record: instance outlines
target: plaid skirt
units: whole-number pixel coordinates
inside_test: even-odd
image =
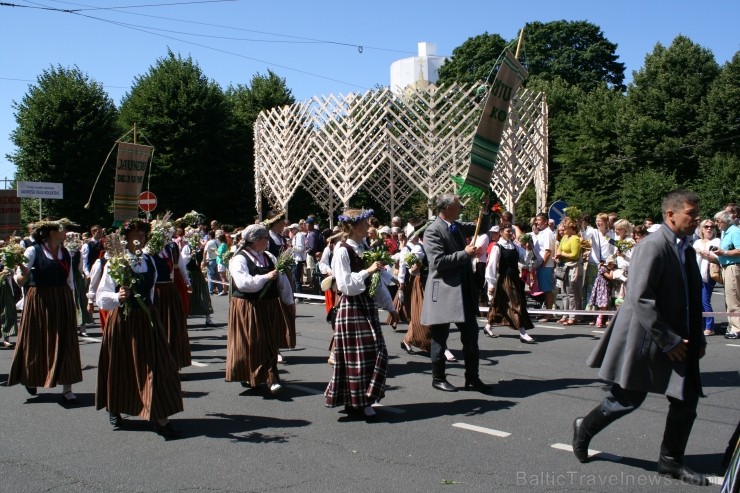
[[[103,336],[98,365],[96,400],[96,409],[106,408],[109,412],[138,416],[144,419],[162,419],[182,411],[183,405],[178,369],[169,349],[162,323],[154,307],[150,307],[150,313],[155,327],[152,327],[146,314],[142,309],[133,308],[124,320],[121,308],[117,307],[109,315],[103,330]]]
[[[43,387],[50,388],[59,385],[69,385],[82,381],[81,363],[76,325],[76,315],[73,294],[66,284],[61,286],[30,287],[26,294],[13,361],[8,379],[8,385],[22,383],[30,387]]]
[[[421,349],[424,351],[429,351],[431,347],[431,341],[430,326],[421,324],[421,313],[424,300],[424,293],[426,277],[418,276],[413,276],[411,296],[411,315],[406,335],[403,340],[407,344]]]
[[[278,354],[282,331],[285,325],[279,299],[250,300],[242,298],[232,297],[230,301],[228,326],[227,331],[226,382],[248,381],[252,387],[262,384],[272,385],[279,382],[278,369]]]
[[[346,405],[356,408],[363,408],[381,400],[384,396],[388,359],[388,355],[379,320],[376,303],[366,293],[355,296],[341,295],[335,322],[334,353],[335,362],[332,377],[324,394],[326,398],[325,405],[331,407]]]
[[[186,367],[191,365],[191,354],[187,329],[187,320],[179,293],[173,282],[156,284],[155,307],[160,316],[167,335],[167,340],[173,357],[179,369]]]
[[[488,314],[488,322],[491,324],[497,324],[509,326],[513,329],[532,329],[534,326],[526,307],[526,300],[523,283],[518,275],[510,274],[503,274],[499,276],[495,293],[490,306]]]

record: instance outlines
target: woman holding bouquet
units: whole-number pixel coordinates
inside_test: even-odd
[[[284,272],[278,270],[278,260],[268,250],[270,236],[267,228],[261,224],[252,224],[242,232],[243,244],[229,261],[232,294],[230,302],[227,335],[226,381],[239,381],[252,388],[266,384],[270,393],[275,394],[282,390],[277,366],[279,349],[286,327],[286,322],[280,303],[290,306],[294,304],[290,282]]]
[[[102,309],[111,311],[103,328],[103,336],[99,360],[96,399],[96,409],[107,408],[112,426],[117,429],[126,426],[121,414],[125,414],[151,420],[157,433],[166,439],[179,437],[180,432],[169,422],[168,417],[184,410],[177,365],[168,348],[165,330],[153,301],[157,271],[153,258],[147,254],[142,254],[141,249],[146,242],[150,227],[148,223],[137,219],[124,223],[119,232],[122,238],[127,242],[125,247],[110,244],[106,245],[112,255],[105,266],[96,297],[98,306]]]
[[[26,295],[13,361],[8,380],[8,385],[23,383],[30,394],[35,395],[39,386],[50,388],[59,384],[63,385],[61,400],[64,405],[78,405],[78,398],[72,391],[72,384],[82,381],[81,365],[77,333],[73,275],[71,267],[71,256],[63,245],[66,227],[75,225],[66,219],[56,221],[44,220],[32,225],[32,236],[36,243],[24,251],[27,263],[19,265],[20,275],[16,275],[16,281],[21,287],[28,282],[29,288]]]
[[[197,258],[200,248],[200,238],[196,229],[188,227],[185,232],[185,241],[181,250],[181,254],[191,281],[191,290],[189,302],[189,310],[188,315],[193,316],[205,316],[206,327],[212,325],[211,315],[214,314],[206,280],[204,275],[200,268]]]
[[[398,316],[384,281],[376,282],[377,287],[374,298],[370,296],[371,276],[383,270],[383,262],[375,261],[365,268],[362,257],[365,250],[364,243],[369,227],[368,218],[373,215],[373,210],[348,209],[338,218],[345,237],[335,248],[332,263],[332,268],[340,298],[336,314],[334,360],[333,374],[325,393],[327,407],[344,406],[347,414],[372,420],[376,414],[371,405],[380,400],[384,395],[388,356],[378,316],[377,303],[390,312],[392,322],[398,323]]]

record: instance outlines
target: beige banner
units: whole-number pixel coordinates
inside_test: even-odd
[[[119,142],[116,164],[116,177],[114,197],[114,223],[118,223],[138,217],[139,196],[141,192],[143,180],[152,155],[153,147],[143,145]]]

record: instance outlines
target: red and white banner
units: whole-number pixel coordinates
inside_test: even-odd
[[[19,236],[21,233],[20,227],[21,213],[21,198],[17,196],[17,191],[13,189],[9,190],[0,190],[0,239],[4,240],[14,232]]]

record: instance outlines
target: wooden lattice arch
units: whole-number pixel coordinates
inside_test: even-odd
[[[272,208],[285,208],[299,185],[310,192],[330,217],[335,217],[338,209],[348,205],[352,197],[363,188],[394,214],[414,193],[421,192],[430,200],[440,193],[454,192],[455,184],[448,178],[451,174],[464,175],[468,168],[473,137],[483,106],[480,85],[452,85],[441,88],[431,85],[426,88],[410,90],[400,97],[388,89],[356,94],[321,97],[261,112],[255,123],[255,183],[258,213],[262,215],[262,196],[266,197]],[[506,128],[491,182],[492,188],[508,210],[512,210],[527,186],[533,181],[537,192],[537,209],[544,210],[547,193],[547,107],[544,95],[524,89],[518,93],[512,103]]]

